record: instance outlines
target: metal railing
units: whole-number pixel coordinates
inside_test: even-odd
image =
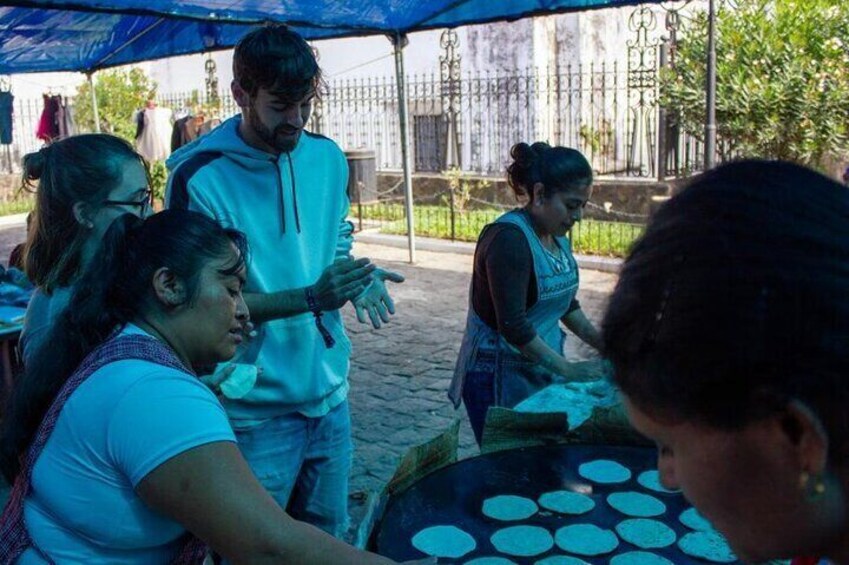
[[[471,205],[462,208],[456,205],[449,190],[431,196],[416,198],[414,208],[414,228],[417,236],[468,242],[476,242],[483,227],[492,222],[511,207],[477,200]],[[575,225],[569,234],[575,253],[617,257],[624,257],[633,243],[643,232],[646,218],[635,214],[628,214],[626,218],[618,217],[614,214],[607,214],[599,207],[592,216]],[[396,235],[407,235],[406,219],[402,195],[383,197],[377,202],[360,203],[353,197],[349,216],[355,224],[356,231],[373,230]]]
[[[659,118],[660,110],[656,105],[656,85],[645,81],[633,81],[628,67],[614,62],[547,69],[532,68],[512,71],[470,72],[449,84],[435,73],[408,76],[413,171],[433,173],[455,167],[470,173],[501,176],[509,162],[509,149],[518,141],[542,141],[576,148],[586,155],[599,175],[651,178],[662,176],[685,176],[701,169],[702,143]],[[331,81],[314,107],[308,128],[336,140],[344,149],[365,148],[375,150],[378,170],[395,171],[402,169],[395,77],[370,77]],[[160,95],[159,102],[175,109],[207,104],[203,93],[196,91]],[[223,119],[239,112],[229,92],[219,94],[217,111]],[[664,123],[665,167],[659,167],[658,124]]]

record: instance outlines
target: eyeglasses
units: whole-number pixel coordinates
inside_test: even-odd
[[[122,206],[138,208],[139,216],[150,210],[152,206],[152,190],[148,188],[143,199],[135,201],[107,200],[102,201],[102,204],[106,206]]]

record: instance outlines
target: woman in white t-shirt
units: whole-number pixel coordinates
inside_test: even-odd
[[[246,243],[242,233],[224,229],[213,220],[194,212],[170,210],[143,220],[127,214],[115,221],[106,233],[101,252],[76,285],[70,305],[53,326],[46,341],[15,387],[0,437],[0,467],[14,487],[0,522],[0,563],[198,563],[206,553],[205,542],[230,561],[250,563],[390,563],[386,559],[354,549],[311,526],[291,519],[257,482],[239,452],[227,417],[214,394],[193,374],[191,367],[221,362],[233,357],[249,319],[241,292],[245,279]]]

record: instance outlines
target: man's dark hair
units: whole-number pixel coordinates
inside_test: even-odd
[[[233,61],[233,72],[235,80],[251,97],[255,97],[260,88],[267,89],[274,95],[284,101],[293,103],[301,100],[312,93],[319,97],[322,83],[322,75],[314,50],[301,36],[284,25],[268,25],[253,30],[243,37],[235,47]]]

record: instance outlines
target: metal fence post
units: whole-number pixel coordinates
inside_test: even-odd
[[[449,203],[450,209],[450,226],[451,240],[452,242],[456,240],[455,221],[455,190],[453,187],[449,187],[450,199]]]
[[[92,102],[93,113],[94,127],[96,133],[101,133],[97,100],[95,89],[95,84],[93,80],[93,71],[86,73],[89,86],[91,94]]]
[[[706,110],[704,167],[707,171],[715,166],[716,156],[716,136],[717,132],[716,119],[716,13],[715,0],[709,0],[708,39],[708,49],[706,81]]]
[[[415,227],[413,205],[412,177],[408,128],[409,114],[403,52],[403,48],[407,45],[408,40],[405,34],[397,33],[390,37],[393,43],[396,73],[398,107],[405,190],[405,208],[407,219],[409,262],[414,264],[416,259],[415,240]]]

